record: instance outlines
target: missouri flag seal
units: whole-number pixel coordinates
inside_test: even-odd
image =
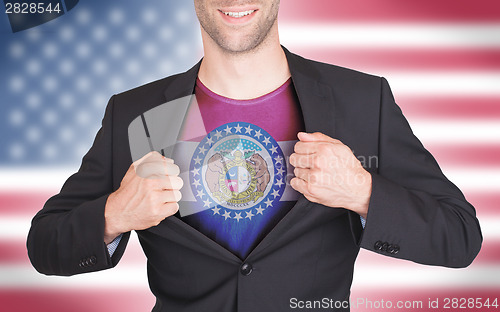
[[[285,188],[286,165],[282,150],[273,137],[260,127],[246,122],[231,122],[223,125],[208,133],[196,148],[191,161],[189,174],[192,191],[196,199],[206,210],[211,209],[213,216],[218,215],[226,220],[232,220],[238,222],[243,218],[257,217],[264,214],[266,208],[272,207],[281,197]]]

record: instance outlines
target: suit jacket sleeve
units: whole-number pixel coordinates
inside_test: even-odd
[[[452,267],[467,267],[479,252],[482,240],[480,228],[473,206],[467,202],[460,190],[444,176],[436,161],[413,134],[400,109],[395,103],[387,81],[382,78],[379,138],[378,170],[372,173],[372,193],[365,228],[362,233],[360,243],[361,247],[394,257],[411,260],[419,263]]]
[[[101,128],[97,134],[92,147],[84,157],[79,171],[68,179],[59,193],[48,200],[41,211],[33,219],[27,242],[28,254],[31,262],[38,272],[50,275],[69,275],[105,269],[115,266],[123,254],[129,236],[129,232],[123,236],[117,249],[110,259],[104,240],[104,209],[109,194],[113,191],[112,164],[112,122],[114,96],[108,104]]]

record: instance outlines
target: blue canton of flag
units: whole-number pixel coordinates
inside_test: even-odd
[[[1,115],[0,130],[0,166],[17,166],[76,165],[89,148],[98,128],[108,100],[112,95],[161,78],[186,70],[199,60],[202,52],[198,24],[192,2],[182,0],[162,1],[83,1],[60,17],[42,25],[13,34],[5,14],[5,23],[0,23],[2,71],[0,78]]]

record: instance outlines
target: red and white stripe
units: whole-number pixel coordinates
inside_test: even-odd
[[[351,300],[370,301],[415,301],[422,301],[423,306],[403,309],[407,311],[429,310],[429,298],[440,300],[440,310],[444,309],[445,298],[492,298],[499,298],[500,283],[494,276],[500,276],[500,214],[498,207],[500,200],[500,2],[493,0],[467,1],[445,0],[439,1],[425,0],[416,2],[384,0],[372,1],[341,1],[320,0],[316,1],[292,1],[282,4],[281,37],[283,44],[293,51],[310,58],[387,77],[397,100],[415,133],[436,158],[447,176],[461,188],[467,198],[476,208],[483,232],[484,240],[482,251],[470,267],[457,270],[417,265],[411,262],[393,259],[362,250],[357,261]],[[352,311],[377,311],[376,306],[352,305]],[[467,306],[467,311],[487,311],[488,309],[471,308]]]

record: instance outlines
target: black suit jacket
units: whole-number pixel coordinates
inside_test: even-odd
[[[307,132],[318,131],[340,140],[350,147],[359,159],[371,160],[366,169],[372,174],[373,187],[366,226],[363,230],[358,215],[342,208],[332,208],[313,203],[301,197],[293,208],[243,261],[175,216],[169,217],[155,227],[137,233],[148,260],[148,273],[151,290],[158,299],[154,311],[286,311],[290,309],[290,298],[305,300],[321,299],[348,300],[352,280],[353,266],[360,247],[390,256],[420,263],[461,268],[470,264],[480,250],[482,238],[474,208],[465,200],[460,190],[443,175],[435,160],[414,135],[395,102],[385,79],[334,66],[307,60],[285,50],[295,88],[298,95]],[[127,244],[129,233],[124,235],[114,255],[110,258],[103,240],[104,208],[108,195],[119,187],[121,180],[132,161],[127,132],[129,124],[141,114],[166,102],[193,94],[198,64],[185,73],[169,77],[114,96],[110,100],[99,132],[92,147],[83,159],[80,170],[68,179],[60,193],[48,200],[43,209],[34,217],[27,242],[30,259],[36,269],[45,274],[70,275],[111,268],[117,264]]]

